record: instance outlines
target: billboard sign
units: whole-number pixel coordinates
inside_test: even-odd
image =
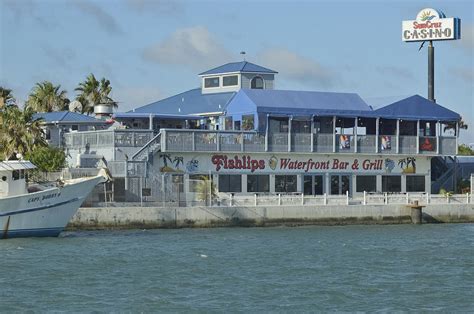
[[[460,28],[461,20],[458,18],[446,18],[445,14],[437,10],[430,8],[425,8],[418,13],[415,20],[403,21],[402,24],[402,40],[406,42],[434,41],[437,40],[455,40],[461,38],[461,26]]]

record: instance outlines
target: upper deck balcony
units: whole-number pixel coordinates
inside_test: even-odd
[[[105,130],[89,131],[64,133],[64,143],[66,148],[75,149],[85,148],[87,146],[91,148],[95,148],[99,147],[103,148],[114,147],[134,147],[139,148],[144,146],[154,136],[154,132],[151,130],[125,129],[109,129]]]
[[[304,122],[288,120],[275,128],[271,122],[265,132],[228,130],[213,131],[209,130],[160,128],[158,137],[153,137],[158,133],[151,130],[129,129],[77,132],[65,134],[65,147],[70,149],[99,148],[104,151],[110,148],[120,148],[129,155],[145,149],[147,145],[153,145],[153,150],[158,149],[164,152],[282,152],[356,154],[419,155],[436,156],[457,154],[457,141],[458,127],[454,125],[452,133],[448,133],[441,131],[447,127],[438,122],[389,120],[379,119],[343,118],[332,117],[309,120]]]
[[[435,156],[440,155],[457,155],[457,136],[417,136],[395,135],[356,135],[339,134],[291,133],[275,133],[266,135],[250,131],[218,131],[171,129],[160,129],[160,135],[161,151],[166,152],[288,152],[315,153],[362,154],[386,154],[415,155],[419,154]]]

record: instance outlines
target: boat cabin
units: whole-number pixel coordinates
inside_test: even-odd
[[[28,193],[27,186],[27,171],[32,169],[36,169],[35,165],[28,161],[4,161],[0,163],[0,197],[6,197],[19,195]]]

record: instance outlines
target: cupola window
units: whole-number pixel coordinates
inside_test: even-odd
[[[262,77],[256,76],[251,81],[251,89],[264,89],[264,81]]]
[[[224,76],[223,79],[223,86],[234,86],[238,85],[238,77],[237,75],[234,75],[230,76]]]
[[[210,88],[219,87],[219,77],[213,77],[209,78],[205,78],[205,80],[204,84],[205,88]]]

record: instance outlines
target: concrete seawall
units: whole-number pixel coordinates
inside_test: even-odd
[[[305,225],[336,225],[359,224],[403,224],[412,223],[410,209],[405,205],[333,205],[324,206],[300,206],[214,207],[172,207],[168,208],[156,207],[116,207],[94,208],[80,208],[67,226],[67,230],[88,229],[130,229],[134,228],[147,229],[155,228],[212,227],[257,226],[273,226],[284,225],[288,226]],[[422,223],[455,223],[474,222],[474,204],[437,204],[435,205],[427,205],[423,209]]]

